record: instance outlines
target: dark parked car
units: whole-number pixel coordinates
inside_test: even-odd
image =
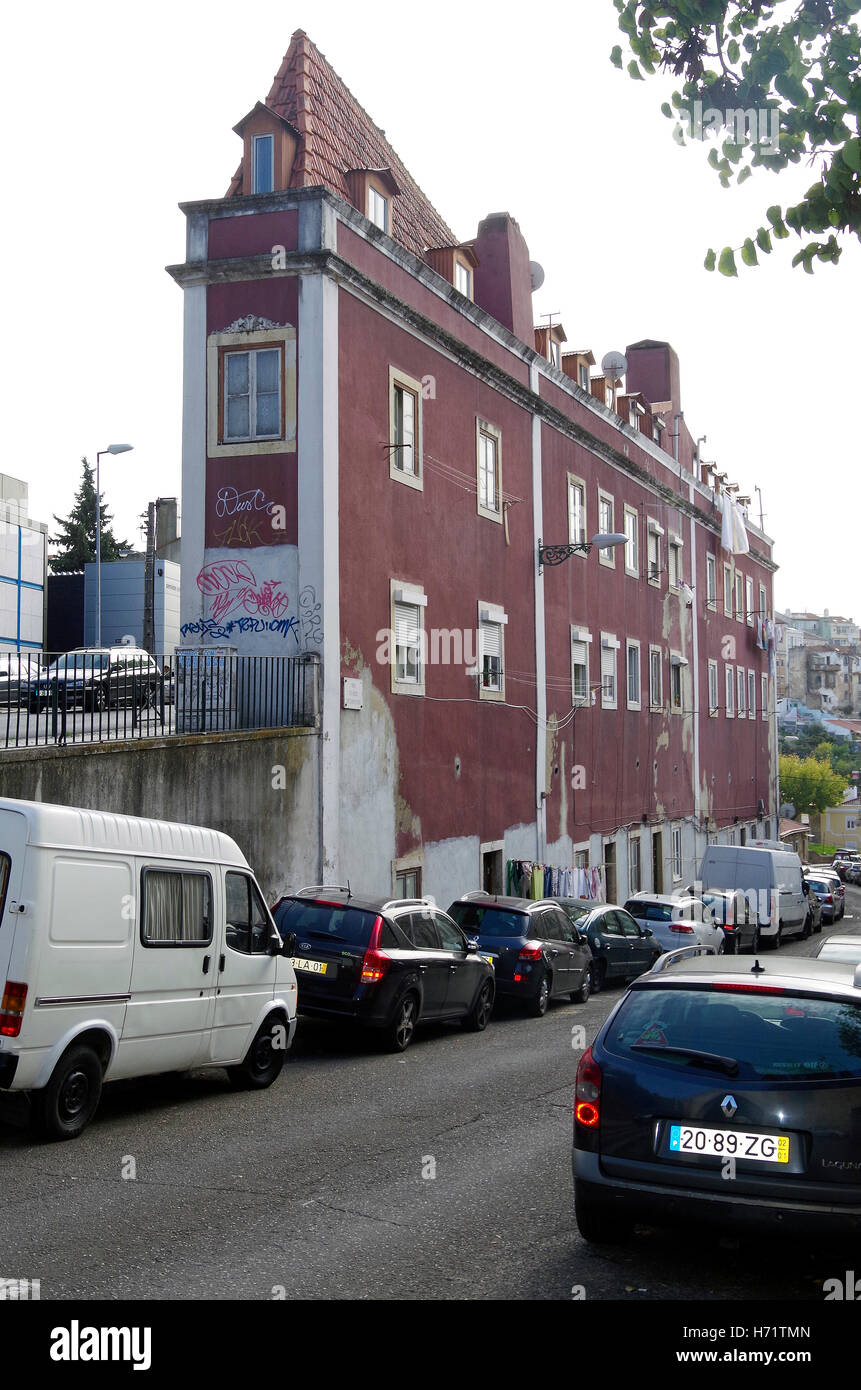
[[[630,987],[579,1062],[576,1086],[573,1161],[576,1218],[581,1234],[590,1242],[625,1238],[635,1222],[711,1221],[726,1232],[747,1227],[820,1236],[828,1232],[857,1238],[861,1231],[861,980],[854,965],[797,957],[771,957],[767,968],[745,956],[675,960],[672,956]]]
[[[835,901],[835,921],[845,915],[845,886],[836,870],[828,866],[818,865],[804,865],[803,870],[803,878],[808,879],[813,878],[824,880],[833,885],[832,890]],[[854,868],[847,871],[847,881],[852,881],[848,874],[855,873]]]
[[[543,1016],[551,999],[563,997],[584,1003],[590,995],[592,956],[587,944],[578,936],[569,917],[555,901],[471,893],[451,904],[449,913],[467,934],[477,938],[480,948],[492,958],[495,970],[497,994],[521,1000],[535,1016]]]
[[[835,886],[831,880],[817,877],[814,871],[809,876],[805,876],[805,881],[808,886],[808,905],[815,899],[819,902],[821,909],[821,918],[830,925],[842,915],[842,902],[838,897]]]
[[[592,975],[593,990],[597,992],[608,982],[627,982],[651,968],[664,949],[653,936],[650,928],[642,928],[625,909],[613,904],[597,904],[591,900],[568,898],[558,898],[557,902],[562,906],[581,938],[588,943],[593,956]]]
[[[427,899],[384,899],[353,896],[348,888],[321,886],[282,898],[272,910],[279,933],[294,933],[297,945],[292,962],[297,977],[299,1014],[348,1020],[382,1030],[391,1050],[403,1051],[412,1039],[417,1024],[452,1020],[481,1032],[490,1020],[495,994],[493,966],[450,918]]]
[[[154,708],[159,699],[162,679],[155,659],[145,650],[128,646],[112,648],[84,648],[75,650],[57,658],[44,672],[30,682],[26,695],[26,701],[31,712],[37,713],[55,706],[60,710],[74,709],[79,706],[86,710],[98,711],[134,703]]]

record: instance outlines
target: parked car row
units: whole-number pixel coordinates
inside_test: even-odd
[[[45,666],[40,655],[22,656],[6,653],[0,654],[0,704],[23,706],[35,715],[54,707],[60,710],[80,709],[97,712],[135,703],[140,707],[152,706],[163,698],[169,703],[172,697],[171,677],[162,673],[154,657],[145,650],[128,644],[112,647],[80,648],[59,656]]]

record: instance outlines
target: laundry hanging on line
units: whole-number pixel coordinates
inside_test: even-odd
[[[507,860],[506,892],[510,895],[534,900],[550,897],[568,897],[599,901],[606,901],[604,865],[562,867],[547,865],[529,860]]]

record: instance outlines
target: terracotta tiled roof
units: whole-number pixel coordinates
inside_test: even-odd
[[[306,34],[300,29],[294,34],[265,104],[296,127],[301,137],[291,179],[291,187],[326,186],[347,202],[351,201],[345,172],[354,169],[390,169],[401,191],[392,201],[391,236],[420,258],[426,246],[434,248],[458,244],[458,239],[418,187],[387,140]],[[241,181],[235,176],[227,196],[237,193]]]

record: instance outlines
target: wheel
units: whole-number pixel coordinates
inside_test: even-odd
[[[96,686],[92,691],[89,698],[89,706],[91,711],[98,712],[105,711],[108,707],[109,702],[106,690],[101,686]]]
[[[470,1031],[481,1032],[486,1028],[492,1014],[494,1002],[494,990],[493,983],[488,979],[483,982],[473,1006],[468,1015],[464,1018],[462,1027]]]
[[[780,947],[782,943],[782,926],[779,926],[776,934],[767,938],[766,938],[768,949],[776,952]]]
[[[285,1025],[283,1017],[277,1015],[268,1017],[261,1026],[251,1044],[244,1060],[241,1064],[227,1068],[229,1080],[235,1089],[263,1089],[268,1087],[277,1079],[284,1065],[286,1050],[282,1042]]]
[[[102,1063],[94,1050],[85,1045],[71,1047],[59,1061],[46,1087],[31,1093],[31,1128],[41,1137],[54,1141],[76,1138],[88,1124],[98,1106],[102,1088]]]
[[[415,994],[407,994],[399,1003],[386,1032],[387,1043],[390,1051],[400,1052],[404,1051],[412,1040],[418,1017],[418,1002]]]
[[[591,967],[584,971],[582,982],[579,988],[571,993],[571,1001],[575,1003],[586,1003],[590,997],[592,992],[591,977]]]
[[[722,955],[726,953],[725,939],[722,934],[720,941],[719,939],[716,949],[716,955]]]
[[[740,937],[737,932],[733,932],[731,939],[731,946],[729,954],[736,955],[740,954]]]
[[[609,1203],[588,1196],[582,1184],[575,1180],[575,1217],[580,1234],[589,1243],[617,1243],[623,1241],[629,1237],[633,1228],[633,1221],[613,1210]]]
[[[534,998],[530,1001],[529,1012],[536,1017],[542,1017],[546,1014],[550,999],[550,987],[546,973],[542,973]]]
[[[801,937],[802,940],[808,940],[812,933],[811,917],[809,911],[805,918],[802,930]]]
[[[594,961],[590,968],[591,992],[596,995],[600,993],[604,987],[606,972],[606,966],[604,962],[598,961]]]

